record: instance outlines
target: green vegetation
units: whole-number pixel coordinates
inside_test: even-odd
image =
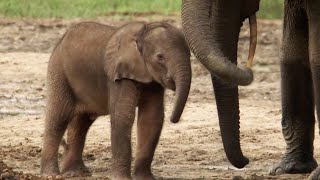
[[[281,18],[283,15],[283,4],[284,0],[261,0],[259,14],[258,12],[258,17],[263,18],[270,19]]]
[[[50,17],[67,18],[74,18],[78,17],[89,18],[111,14],[130,15],[137,13],[159,13],[163,14],[174,13],[179,13],[180,9],[181,0],[0,0],[0,16],[19,17],[27,17],[46,18]],[[282,6],[283,0],[261,0],[259,16],[261,18],[280,18],[282,14]]]
[[[166,14],[172,12],[178,12],[180,8],[180,0],[0,0],[0,15],[18,17],[54,17],[65,18],[86,17],[84,18],[92,17],[101,16],[109,14],[122,14],[142,12],[156,12]]]

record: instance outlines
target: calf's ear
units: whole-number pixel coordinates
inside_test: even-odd
[[[108,43],[106,48],[105,59],[105,63],[104,68],[106,72],[109,79],[114,81],[124,79],[122,78],[129,79],[144,83],[148,83],[152,81],[152,77],[148,71],[145,63],[140,49],[138,46],[137,42],[141,37],[146,29],[146,25],[141,22],[136,22],[125,25],[116,31],[110,39]]]

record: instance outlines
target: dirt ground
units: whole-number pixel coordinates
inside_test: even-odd
[[[155,154],[152,168],[156,176],[163,179],[304,179],[308,175],[296,175],[268,176],[268,171],[274,163],[279,161],[285,149],[285,143],[282,137],[280,121],[281,117],[280,98],[279,56],[282,25],[280,21],[258,20],[258,45],[254,64],[255,81],[249,87],[240,87],[241,129],[241,141],[243,153],[250,159],[250,164],[243,169],[235,169],[226,158],[221,141],[215,102],[212,90],[212,85],[207,71],[192,57],[193,78],[190,96],[183,115],[183,120],[177,124],[170,123],[168,119],[171,111],[173,93],[168,91],[166,97],[166,114],[165,123],[159,144]],[[46,72],[48,59],[53,48],[67,28],[78,22],[87,21],[82,19],[70,20],[54,20],[8,19],[0,18],[0,158],[7,165],[17,172],[29,173],[38,176],[40,169],[40,158],[45,114],[46,86]],[[93,125],[89,132],[84,153],[84,160],[93,175],[84,179],[106,179],[110,174],[111,161],[110,134],[110,124],[109,117],[100,117]],[[243,63],[247,56],[249,32],[246,24],[242,29],[239,45],[239,60]],[[120,25],[129,20],[116,20],[106,17],[94,19],[95,21],[113,25]],[[181,28],[179,16],[168,17],[158,17],[157,20],[165,20]],[[320,160],[319,143],[315,143],[315,157]],[[133,133],[133,148],[135,145],[135,127]],[[139,17],[131,19],[140,20],[150,20]],[[315,142],[319,142],[317,129]]]

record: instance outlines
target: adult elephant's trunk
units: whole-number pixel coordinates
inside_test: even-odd
[[[211,0],[202,0],[201,2],[196,0],[183,0],[182,7],[182,22],[184,31],[191,49],[199,61],[212,73],[216,74],[220,78],[227,82],[239,85],[249,85],[253,80],[253,75],[252,70],[248,68],[240,69],[229,60],[221,50],[221,45],[214,41],[214,36],[218,36],[211,31],[212,22],[210,23],[213,11],[217,13],[222,13],[217,11],[223,11],[223,9],[217,9],[214,7],[212,7],[213,1]],[[221,21],[215,24],[216,28],[227,28],[224,26],[230,19],[227,17],[220,16]],[[223,29],[226,31],[225,36],[215,37],[222,40],[228,36],[228,29]],[[236,6],[235,3],[230,3],[229,6]],[[240,20],[240,12],[237,16]],[[229,13],[236,13],[234,12],[226,12]],[[236,23],[235,21],[230,23]]]
[[[182,64],[184,65],[179,65],[179,67],[177,67],[177,71],[174,78],[175,80],[176,89],[175,96],[175,102],[173,108],[172,114],[170,120],[171,122],[176,123],[178,122],[180,118],[186,103],[188,96],[190,88],[191,80],[191,71],[190,60],[189,58]]]
[[[213,75],[212,77],[218,112],[219,119],[219,123],[221,131],[222,140],[226,155],[231,164],[238,168],[242,168],[249,163],[249,160],[243,155],[240,144],[240,130],[239,132],[240,125],[239,120],[240,118],[239,113],[238,88],[231,85],[226,85]]]
[[[227,157],[232,164],[238,168],[242,168],[250,162],[242,153],[240,145],[239,132],[239,118],[238,85],[247,85],[251,83],[253,79],[253,75],[251,69],[241,69],[236,66],[237,60],[237,45],[239,36],[240,28],[242,24],[241,13],[241,1],[229,1],[223,0],[219,1],[205,0],[183,0],[182,7],[182,22],[185,35],[191,49],[197,58],[212,74],[216,97],[220,128],[224,147]]]

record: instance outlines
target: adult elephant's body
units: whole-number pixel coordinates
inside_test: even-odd
[[[281,162],[271,170],[271,174],[288,173],[306,173],[311,171],[316,168],[317,164],[313,157],[314,121],[314,104],[316,104],[318,118],[320,118],[320,0],[298,0],[294,1],[286,0],[285,3],[283,46],[281,61],[282,97],[282,108],[283,116],[282,120],[283,132],[287,145],[287,150]],[[182,7],[182,17],[183,27],[190,47],[196,56],[212,74],[213,83],[217,101],[217,105],[222,137],[227,156],[231,163],[237,167],[243,167],[249,162],[242,154],[239,141],[239,115],[237,86],[229,84],[248,85],[252,80],[247,69],[242,70],[231,64],[237,62],[237,45],[240,28],[244,19],[252,15],[258,10],[259,4],[259,0],[241,0],[237,1],[225,0],[204,0],[200,2],[196,0],[184,0]],[[317,177],[319,173],[316,170],[313,177]]]

